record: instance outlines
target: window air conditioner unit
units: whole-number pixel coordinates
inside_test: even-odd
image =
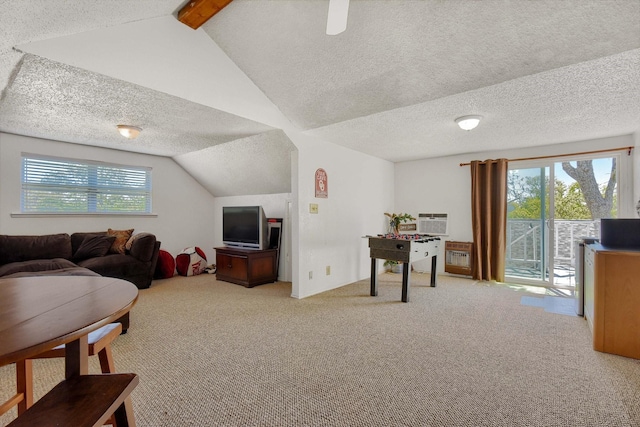
[[[418,220],[418,231],[420,234],[439,235],[448,235],[448,214],[444,213],[419,213]]]

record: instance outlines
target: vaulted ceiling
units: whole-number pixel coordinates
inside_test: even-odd
[[[351,0],[346,32],[336,36],[325,35],[328,0],[235,0],[196,31],[178,22],[175,15],[185,2],[174,0],[100,1],[48,0],[0,1],[0,131],[76,143],[172,157],[215,195],[260,194],[291,191],[287,153],[296,149],[283,130],[294,129],[392,162],[508,148],[528,147],[634,133],[640,129],[640,0],[541,0],[379,1]],[[233,166],[247,165],[250,158],[262,158],[264,169],[251,171],[248,178],[226,182]],[[458,129],[453,119],[470,113],[484,116],[480,126],[470,133]],[[138,140],[124,141],[115,131],[115,125],[123,122],[144,128]],[[264,171],[277,171],[269,182],[264,180]]]

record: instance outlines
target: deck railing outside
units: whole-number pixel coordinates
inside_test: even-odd
[[[541,263],[544,256],[541,239],[543,222],[539,220],[519,219],[508,219],[507,224],[507,236],[506,259],[507,269],[517,270],[519,276],[526,275],[526,271],[531,270],[531,277],[537,277],[536,272],[540,270]],[[575,265],[575,247],[578,240],[585,237],[596,237],[600,235],[600,220],[555,220],[553,230],[555,241],[554,255],[556,267],[564,268],[573,270]],[[548,227],[545,232],[549,232]],[[547,226],[545,221],[544,226]]]

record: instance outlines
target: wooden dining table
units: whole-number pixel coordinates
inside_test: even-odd
[[[75,377],[88,374],[88,333],[116,320],[129,311],[138,299],[138,288],[131,283],[120,279],[94,276],[41,276],[0,279],[0,366],[6,365],[28,359],[62,344],[66,345],[65,358],[65,379],[69,380]]]

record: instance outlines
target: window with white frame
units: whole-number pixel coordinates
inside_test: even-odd
[[[151,168],[145,167],[119,165],[92,161],[22,154],[22,177],[21,212],[37,214],[150,214],[152,209]]]

